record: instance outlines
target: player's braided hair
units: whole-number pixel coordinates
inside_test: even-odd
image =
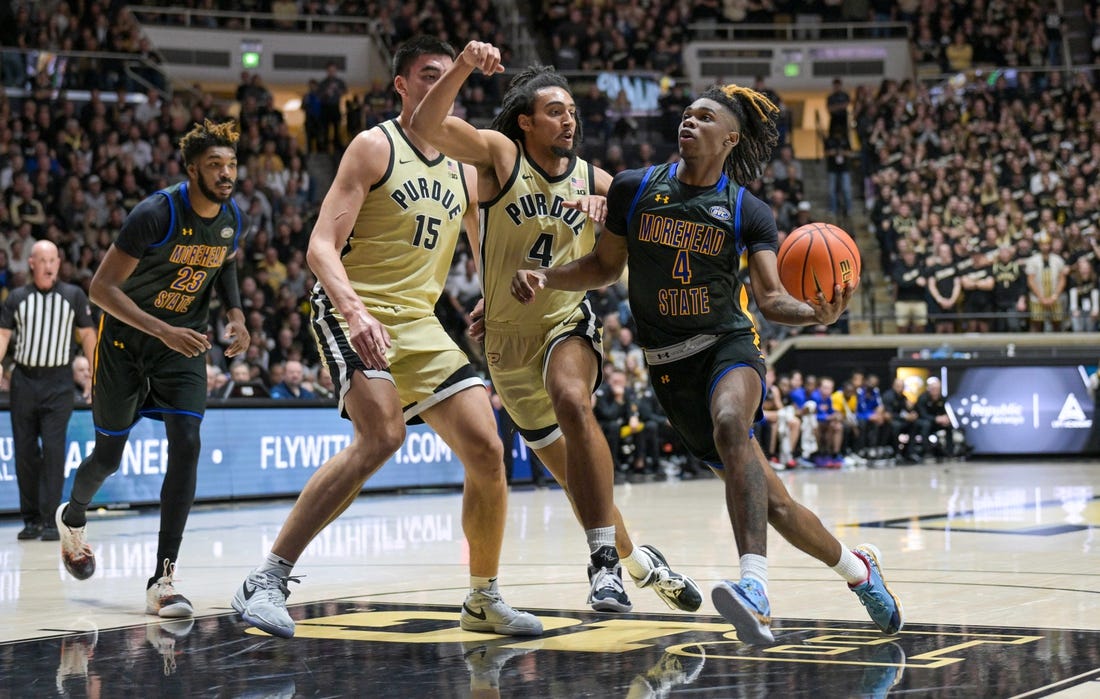
[[[740,127],[740,139],[726,159],[723,169],[728,176],[740,185],[746,185],[760,177],[764,168],[770,160],[771,152],[778,141],[778,135],[776,121],[780,110],[765,95],[750,88],[731,84],[723,86],[713,86],[705,90],[699,97],[713,100],[725,106],[736,118]]]
[[[209,148],[223,146],[232,148],[235,152],[240,135],[235,120],[217,123],[205,118],[201,124],[195,124],[190,131],[180,139],[179,144],[182,153],[185,166],[192,164],[199,156]]]
[[[567,79],[550,66],[536,64],[529,67],[514,76],[504,96],[500,110],[491,122],[491,128],[504,134],[513,140],[523,140],[524,134],[518,123],[519,114],[532,115],[538,90],[549,87],[559,87],[572,93]],[[575,147],[582,142],[582,130],[579,116],[575,124],[573,142]]]

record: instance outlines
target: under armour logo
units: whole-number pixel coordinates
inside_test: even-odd
[[[670,382],[671,381],[670,377],[666,374],[660,377],[660,380],[662,384],[666,384]]]
[[[120,349],[125,349],[125,346],[123,342],[116,340],[112,341],[113,347],[114,346]]]
[[[656,352],[656,358],[660,360],[668,359],[672,356],[670,352],[665,351],[665,352]]]
[[[668,195],[656,194],[654,199],[659,203],[665,204],[669,203],[670,198]]]
[[[183,236],[192,236],[193,234],[193,228],[186,227],[181,229],[181,232]]]

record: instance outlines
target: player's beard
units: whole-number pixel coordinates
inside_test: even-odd
[[[201,177],[196,180],[200,191],[209,201],[221,204],[227,203],[232,194],[233,191],[231,187],[229,194],[224,197],[215,190],[207,186],[204,178]],[[216,184],[221,184],[224,180],[217,182]]]
[[[558,146],[552,146],[551,151],[556,157],[563,158],[568,158],[572,159],[577,154],[574,148],[565,148]]]

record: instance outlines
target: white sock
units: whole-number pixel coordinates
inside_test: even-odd
[[[470,588],[474,591],[482,591],[492,593],[498,592],[497,577],[486,577],[470,575]]]
[[[638,580],[643,580],[649,575],[652,570],[652,559],[647,555],[639,553],[639,548],[635,547],[629,556],[619,559],[633,579]]]
[[[869,575],[869,571],[866,562],[859,557],[855,555],[852,551],[842,544],[842,551],[841,556],[837,564],[831,566],[832,570],[845,579],[851,585],[857,585],[866,581]]]
[[[282,577],[289,577],[295,564],[286,560],[270,551],[265,557],[264,562],[257,568],[257,572],[276,572]]]
[[[612,526],[602,527],[585,530],[586,537],[590,548],[590,553],[594,553],[600,548],[604,546],[615,547],[615,528],[613,524]]]
[[[754,554],[745,554],[740,557],[741,578],[750,577],[758,581],[764,589],[766,593],[768,582],[768,577],[767,560],[765,556]]]

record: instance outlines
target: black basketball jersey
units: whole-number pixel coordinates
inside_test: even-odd
[[[625,171],[615,176],[608,195],[607,231],[627,236],[630,308],[637,324],[639,343],[648,348],[663,347],[700,334],[756,333],[754,320],[748,309],[748,295],[738,276],[742,254],[777,249],[777,229],[770,208],[742,187],[735,186],[724,174],[714,186],[696,187],[683,184],[676,177],[677,164]]]
[[[127,218],[115,244],[121,251],[139,260],[136,269],[119,287],[143,310],[174,326],[191,328],[203,333],[206,329],[213,282],[236,250],[243,219],[232,198],[213,219],[203,219],[193,209],[189,200],[188,183],[184,182],[156,192],[139,204]]]

